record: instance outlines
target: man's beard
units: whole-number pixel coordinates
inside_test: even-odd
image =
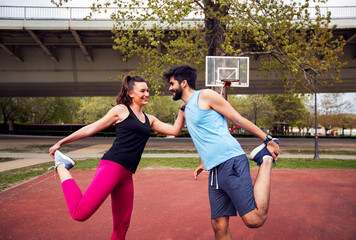
[[[176,101],[181,99],[183,91],[181,87],[179,87],[179,89],[175,91],[175,95],[173,95],[173,100],[175,100]]]

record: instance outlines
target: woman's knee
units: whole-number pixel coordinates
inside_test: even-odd
[[[70,214],[73,220],[80,222],[83,222],[90,218],[91,214],[79,214],[71,212]]]
[[[81,207],[84,205],[80,205],[82,206],[78,206],[70,210],[69,211],[70,215],[74,221],[83,222],[87,220],[94,214],[96,210],[89,209]]]

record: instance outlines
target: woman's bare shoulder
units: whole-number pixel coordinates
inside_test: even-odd
[[[111,114],[116,116],[118,119],[117,123],[118,122],[119,122],[125,119],[126,119],[129,114],[129,112],[128,107],[122,104],[118,104],[118,105],[113,106],[109,112],[111,112]]]
[[[114,106],[113,107],[112,109],[119,111],[126,111],[124,110],[128,111],[127,105],[126,107],[124,104],[118,104]]]

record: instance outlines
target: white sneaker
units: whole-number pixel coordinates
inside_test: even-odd
[[[62,165],[68,170],[75,166],[77,164],[74,161],[74,160],[60,152],[59,150],[56,150],[54,154],[55,158],[55,166],[48,168],[54,168],[56,170],[58,166]]]
[[[266,156],[271,156],[272,158],[272,154],[267,150],[267,147],[264,143],[254,149],[252,151],[250,154],[249,159],[255,161],[259,167],[263,162],[263,157]],[[279,145],[279,141],[277,138],[273,138],[272,140]],[[273,159],[273,164],[275,164],[275,162]]]

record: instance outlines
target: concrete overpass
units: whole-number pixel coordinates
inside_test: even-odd
[[[120,81],[115,80],[119,76],[137,68],[139,60],[131,57],[127,62],[122,62],[120,53],[112,49],[113,40],[111,30],[114,22],[106,17],[97,17],[92,21],[82,21],[91,8],[18,7],[0,7],[0,97],[11,96],[25,97],[30,96],[112,96],[116,95],[120,88]],[[342,7],[333,9],[332,23],[338,26],[334,33],[337,36],[343,35],[347,43],[344,50],[345,54],[341,60],[349,62],[348,66],[342,69],[341,75],[343,82],[332,87],[320,87],[317,92],[356,92],[356,7]],[[278,84],[278,80],[271,78],[267,79],[258,76],[257,71],[260,62],[250,58],[250,88],[235,88],[228,93],[250,94],[271,93],[284,93],[283,84]],[[197,89],[205,87],[205,79],[199,78],[197,85]],[[274,82],[274,86],[269,86],[268,82]],[[194,19],[187,19],[188,22]]]

